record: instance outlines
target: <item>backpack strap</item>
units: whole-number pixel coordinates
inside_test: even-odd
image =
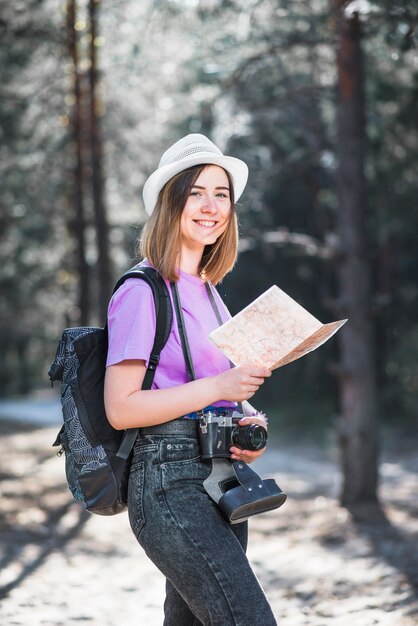
[[[113,293],[129,278],[136,278],[144,280],[150,287],[152,291],[155,305],[156,317],[156,332],[154,341],[141,389],[151,389],[161,352],[167,341],[171,330],[173,315],[169,292],[165,283],[158,271],[153,268],[139,264],[128,271],[119,279],[115,286]],[[117,457],[127,459],[133,447],[136,438],[138,434],[138,428],[126,429],[123,438],[117,453]]]

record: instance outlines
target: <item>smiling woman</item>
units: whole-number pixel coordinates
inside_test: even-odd
[[[191,273],[197,272],[206,245],[213,245],[224,232],[227,227],[231,213],[230,186],[227,174],[221,167],[214,165],[208,165],[202,170],[195,182],[183,209],[180,222],[182,247],[181,264],[185,270]]]
[[[177,268],[181,267],[190,274],[204,276],[215,285],[233,268],[237,257],[238,231],[234,203],[234,190],[235,182],[230,172],[216,164],[196,164],[174,175],[163,187],[156,198],[154,210],[142,233],[140,247],[141,255],[149,261],[164,276],[170,280],[178,280]],[[195,253],[191,253],[190,246],[195,238],[194,245]],[[147,190],[145,186],[144,191],[145,200]],[[223,157],[229,160],[233,157]],[[212,220],[216,225],[211,225]]]
[[[150,217],[142,233],[140,245],[144,263],[157,269],[169,288],[175,318],[168,341],[161,353],[151,389],[141,389],[149,363],[156,330],[154,302],[150,287],[142,281],[130,278],[113,294],[108,313],[109,345],[105,386],[106,414],[116,429],[140,428],[135,444],[129,481],[128,508],[132,530],[147,554],[166,577],[165,626],[212,624],[251,626],[272,626],[276,623],[269,604],[250,566],[245,553],[247,541],[247,521],[229,525],[203,485],[212,470],[212,460],[200,456],[198,428],[200,414],[221,416],[236,414],[239,403],[252,397],[271,371],[263,367],[230,367],[229,360],[208,340],[209,333],[231,316],[214,287],[232,268],[237,257],[238,233],[234,201],[242,194],[247,178],[247,166],[240,160],[225,155],[206,137],[194,134],[181,139],[165,152],[156,171],[148,178],[143,191],[145,206]],[[226,454],[233,460],[250,463],[265,450],[246,449],[228,443]],[[252,423],[267,427],[262,416],[240,419],[240,426]]]

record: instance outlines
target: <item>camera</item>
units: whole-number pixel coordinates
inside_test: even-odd
[[[259,450],[265,447],[267,442],[267,430],[262,426],[258,424],[248,424],[240,426],[239,421],[245,416],[235,411],[215,412],[209,411],[205,411],[199,419],[199,440],[201,456],[202,459],[224,458],[229,458],[231,454],[229,449],[232,444],[242,449],[251,450]]]

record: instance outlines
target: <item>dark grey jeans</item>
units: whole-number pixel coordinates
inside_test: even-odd
[[[132,529],[138,541],[152,561],[166,577],[165,626],[275,626],[276,622],[269,604],[249,563],[245,553],[247,541],[247,522],[230,526],[223,518],[216,505],[205,492],[202,484],[211,472],[211,461],[200,460],[197,438],[175,435],[147,435],[138,439],[135,445],[129,485],[129,516]]]

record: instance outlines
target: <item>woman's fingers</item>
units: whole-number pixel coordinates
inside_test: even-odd
[[[240,426],[246,425],[249,424],[257,424],[262,426],[267,429],[267,421],[265,417],[261,414],[257,414],[253,416],[246,416],[242,418],[239,422]]]
[[[221,392],[223,400],[239,401],[246,400],[252,397],[263,383],[265,378],[271,375],[271,371],[264,367],[243,366],[233,368],[224,372],[217,377],[218,383],[218,388]]]
[[[264,452],[266,448],[261,449],[256,451],[244,450],[234,446],[230,448],[231,459],[241,461],[246,463],[250,463],[254,461],[261,456]]]

